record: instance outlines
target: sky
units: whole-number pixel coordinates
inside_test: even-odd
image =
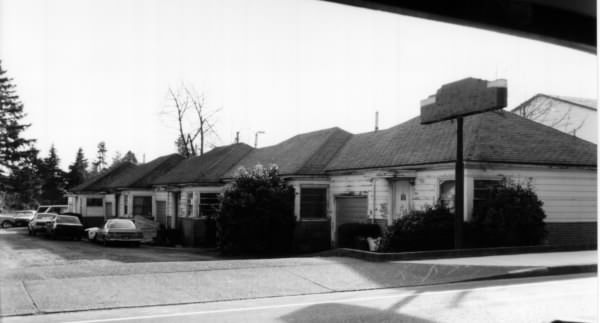
[[[109,160],[118,152],[134,151],[140,161],[175,152],[176,124],[168,96],[169,88],[177,89],[183,84],[203,95],[208,111],[215,111],[213,121],[217,134],[209,142],[218,146],[233,143],[237,130],[241,141],[253,145],[256,131],[265,131],[259,137],[259,147],[275,144],[300,133],[334,127],[357,133],[372,131],[379,110],[379,129],[391,127],[419,115],[421,100],[436,92],[441,85],[467,77],[491,80],[504,77],[508,83],[508,108],[514,107],[538,93],[588,98],[597,98],[597,55],[537,41],[478,29],[320,1],[302,0],[0,0],[0,59],[16,87],[27,114],[26,121],[32,124],[25,136],[37,139],[37,146],[45,157],[50,146],[55,145],[64,169],[74,161],[77,148],[82,147],[89,162],[95,158],[97,143],[106,141]]]

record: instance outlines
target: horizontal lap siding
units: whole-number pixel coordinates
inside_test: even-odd
[[[449,169],[442,170],[418,171],[416,176],[413,197],[413,208],[417,210],[421,210],[427,207],[433,206],[437,203],[439,196],[439,186],[442,181],[454,179],[454,171]]]
[[[586,222],[597,221],[597,178],[595,170],[560,169],[556,168],[550,169],[499,169],[476,170],[471,172],[475,179],[479,176],[504,176],[516,181],[524,184],[529,182],[540,199],[544,203],[543,208],[547,214],[546,222],[563,222],[582,221]]]

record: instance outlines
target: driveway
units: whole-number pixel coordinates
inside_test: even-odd
[[[86,241],[54,240],[42,235],[28,236],[26,227],[0,230],[0,266],[5,273],[5,269],[22,269],[34,267],[45,267],[81,264],[107,265],[120,263],[159,262],[213,260],[218,253],[208,249],[204,250],[194,249],[153,247],[144,245],[140,247],[122,246],[104,246]]]

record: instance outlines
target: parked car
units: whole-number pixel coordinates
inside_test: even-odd
[[[77,217],[73,216],[63,215],[57,215],[50,221],[49,225],[48,232],[52,238],[61,236],[62,237],[68,237],[76,240],[80,240],[83,235],[84,231],[83,226]]]
[[[68,205],[40,205],[37,210],[36,213],[50,213],[61,214],[68,211]]]
[[[89,241],[100,242],[106,245],[110,243],[130,243],[139,246],[143,238],[143,233],[138,229],[133,221],[129,219],[108,219],[102,227],[95,227],[86,229]]]
[[[53,219],[57,216],[57,214],[51,213],[37,213],[32,220],[28,223],[28,229],[29,235],[35,235],[38,233],[48,233],[51,224]]]
[[[15,225],[14,220],[14,214],[10,213],[2,213],[4,214],[0,214],[0,227],[3,228],[9,228],[14,226]]]
[[[14,225],[17,226],[27,226],[30,221],[34,218],[36,211],[34,210],[23,210],[19,211],[16,211],[14,219]]]

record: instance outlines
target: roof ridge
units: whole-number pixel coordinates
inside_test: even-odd
[[[117,165],[113,168],[107,168],[105,172],[99,174],[95,177],[89,180],[89,182],[85,182],[72,188],[71,190],[78,191],[82,191],[91,186],[94,185],[99,182],[103,179],[107,177],[111,174],[118,171],[126,166],[131,166],[136,167],[138,166],[129,161],[125,161]],[[81,188],[77,188],[80,187],[81,185]]]
[[[145,164],[150,164],[153,162],[157,161],[157,160],[162,158],[164,159],[159,162],[155,162],[157,163],[152,167],[141,174],[138,178],[133,180],[128,186],[132,187],[137,185],[142,181],[149,175],[156,170],[165,164],[177,157],[181,157],[183,156],[177,153],[173,153],[171,154],[170,154],[158,157],[156,159],[151,161]],[[141,166],[143,165],[138,165]]]

